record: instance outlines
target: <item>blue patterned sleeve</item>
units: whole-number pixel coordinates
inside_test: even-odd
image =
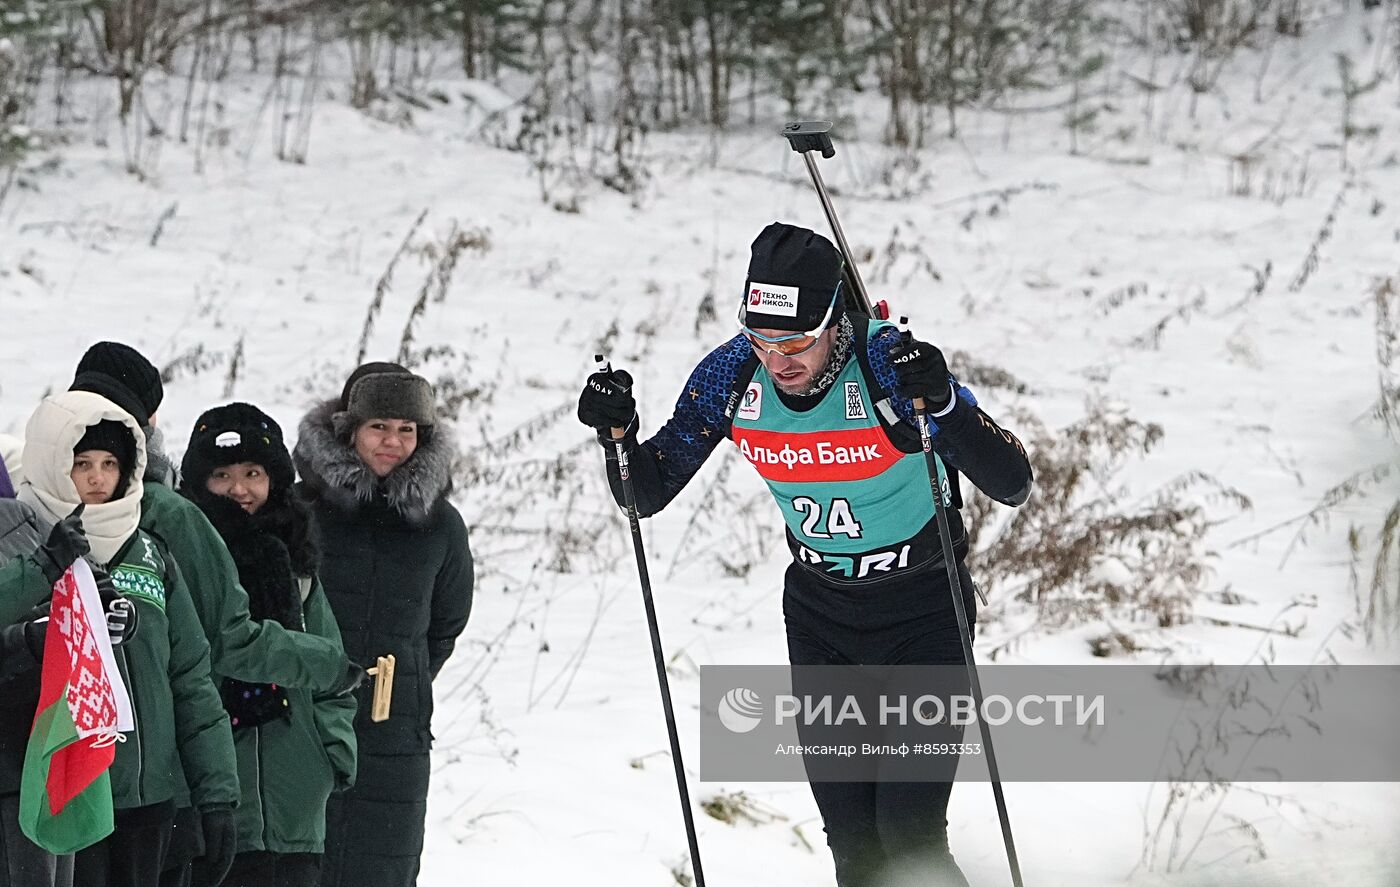
[[[692,372],[675,405],[672,415],[653,437],[638,445],[630,432],[632,478],[640,515],[645,517],[658,512],[676,496],[697,472],[727,433],[724,415],[726,402],[739,372],[753,352],[743,336],[737,336],[707,355]],[[615,498],[622,503],[621,489],[612,446],[604,443],[609,454],[608,471]]]
[[[933,449],[947,462],[993,499],[1008,505],[1019,506],[1028,500],[1033,484],[1033,471],[1024,447],[1014,434],[999,427],[978,405],[976,397],[950,374],[950,381],[958,395],[953,408],[938,420],[929,419]],[[900,333],[894,326],[880,328],[869,342],[869,360],[876,379],[902,421],[913,422],[913,402],[895,394],[896,374],[889,356],[889,350],[899,342]]]
[[[901,419],[912,423],[914,418],[912,402],[895,394],[896,374],[888,352],[900,342],[900,333],[895,326],[884,326],[870,339],[868,351],[871,367],[882,390],[890,399],[891,404]],[[973,407],[978,406],[978,401],[970,389],[960,383],[950,374],[950,381],[954,386],[960,400]],[[930,419],[930,432],[936,434],[939,430],[936,421]]]

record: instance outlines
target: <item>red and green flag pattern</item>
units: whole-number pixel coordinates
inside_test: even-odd
[[[37,845],[54,854],[68,854],[92,845],[109,835],[113,828],[113,807],[108,769],[113,762],[119,734],[134,727],[129,697],[118,671],[106,628],[103,608],[89,566],[80,559],[55,585],[46,634],[39,702],[24,759],[20,801],[20,829]]]

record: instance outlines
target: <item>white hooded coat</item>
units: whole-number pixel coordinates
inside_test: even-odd
[[[145,437],[133,418],[109,400],[91,392],[67,391],[46,397],[31,416],[26,427],[23,453],[24,481],[17,487],[17,497],[34,508],[42,524],[50,526],[70,514],[82,501],[71,478],[74,455],[73,449],[91,426],[105,420],[120,422],[131,431],[135,443],[136,461],[122,497],[106,503],[85,506],[81,520],[92,549],[91,559],[100,564],[108,564],[139,527],[143,489],[141,479],[146,467]]]

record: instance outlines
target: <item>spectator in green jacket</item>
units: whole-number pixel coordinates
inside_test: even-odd
[[[174,470],[164,452],[156,417],[164,395],[162,377],[154,365],[135,349],[125,344],[104,341],[92,345],[79,361],[71,389],[94,392],[108,398],[132,416],[143,431],[149,461],[144,474],[141,527],[163,540],[179,563],[210,648],[212,667],[218,674],[250,682],[264,682],[305,689],[315,693],[351,693],[364,678],[364,670],[349,660],[342,647],[312,633],[289,631],[275,620],[251,620],[248,595],[239,583],[237,570],[220,536],[197,506],[174,491]],[[189,861],[205,853],[205,841],[193,810],[179,810],[161,887],[188,887],[192,882]]]
[[[144,437],[134,419],[110,401],[93,393],[71,391],[45,398],[27,423],[24,454],[26,477],[18,498],[33,507],[41,522],[55,523],[83,503],[83,523],[91,549],[90,559],[109,574],[118,591],[137,603],[140,628],[116,653],[118,669],[131,697],[137,727],[119,745],[110,772],[116,819],[113,835],[76,855],[74,877],[75,887],[150,887],[159,879],[177,805],[199,810],[206,833],[231,835],[238,788],[229,722],[210,677],[208,647],[177,563],[158,537],[141,529],[142,474],[146,463]],[[231,863],[233,847],[230,840],[225,854]]]
[[[353,785],[356,761],[355,715],[358,706],[353,696],[316,696],[308,690],[265,683],[249,683],[216,674],[233,728],[242,794],[238,815],[237,856],[222,887],[315,887],[320,883],[327,800],[332,792]],[[255,621],[275,621],[291,632],[308,632],[340,646],[340,632],[317,574],[319,556],[308,506],[289,495],[296,476],[279,424],[249,403],[233,403],[206,411],[196,422],[182,464],[181,493],[198,505],[221,535],[235,563]]]
[[[0,654],[0,885],[24,885],[28,887],[71,887],[73,855],[54,856],[32,842],[21,830],[19,797],[24,756],[39,697],[42,626],[31,607],[50,597],[53,585],[74,561],[90,551],[77,512],[56,523],[45,543],[32,508],[15,500],[4,458],[0,455],[0,565]]]
[[[349,692],[364,676],[352,666],[340,645],[304,632],[289,632],[275,621],[257,622],[249,618],[247,594],[238,583],[236,570],[218,534],[197,507],[172,489],[174,472],[162,450],[156,418],[164,393],[159,371],[135,349],[120,343],[98,342],[83,355],[70,389],[100,394],[126,411],[141,429],[150,463],[143,473],[142,527],[163,538],[180,564],[209,643],[213,663],[220,673],[253,682],[271,682],[323,692]]]
[[[82,527],[80,512],[71,514],[54,524],[46,541],[40,545],[38,536],[11,539],[12,530],[23,521],[10,516],[15,513],[5,509],[0,524],[0,597],[0,629],[25,619],[33,608],[51,596],[55,584],[76,559],[86,554],[89,549]],[[0,501],[13,502],[16,492],[6,484],[4,461],[0,459]],[[13,547],[17,543],[30,550],[21,551]]]

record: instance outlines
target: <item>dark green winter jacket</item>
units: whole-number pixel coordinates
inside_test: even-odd
[[[17,622],[52,593],[52,588],[33,557],[28,555],[11,559],[0,568],[0,628]]]
[[[40,692],[40,667],[25,639],[23,622],[32,617],[32,610],[26,606],[18,618],[12,617],[12,607],[18,607],[23,600],[35,605],[48,597],[52,588],[31,555],[42,539],[36,516],[31,508],[17,501],[0,497],[0,576],[0,639],[0,795],[18,793],[21,784],[22,764]]]
[[[219,673],[250,682],[266,682],[324,692],[338,685],[350,664],[340,644],[303,632],[290,632],[274,621],[256,622],[250,619],[247,594],[238,582],[238,574],[223,541],[197,505],[160,483],[145,483],[140,526],[162,540],[179,564],[210,647],[213,666]]]
[[[227,717],[210,676],[209,650],[180,570],[162,543],[139,529],[105,566],[118,590],[138,604],[138,627],[132,638],[115,650],[118,667],[131,699],[136,726],[117,747],[115,760],[110,770],[114,807],[121,810],[170,801],[203,809],[238,803],[239,791]]]
[[[232,724],[241,793],[237,814],[238,852],[321,853],[324,848],[327,799],[332,791],[350,788],[356,775],[356,740],[353,723],[357,705],[353,696],[319,698],[307,689],[233,679],[213,670]],[[207,491],[204,477],[188,477],[180,493],[199,508],[222,539],[248,597],[249,613],[257,623],[276,623],[294,635],[304,633],[318,637],[341,649],[341,634],[317,575],[319,555],[309,509],[289,498],[287,489],[274,487],[256,513],[248,514],[232,500]]]
[[[0,499],[0,565],[0,629],[20,620],[34,607],[52,594],[52,586],[44,575],[35,557],[35,551],[42,540],[32,509],[12,499]]]
[[[353,723],[357,705],[353,696],[316,700],[308,690],[287,688],[289,716],[259,726],[233,731],[243,800],[236,813],[238,829],[238,852],[321,853],[324,847],[326,802],[332,791],[344,790],[353,784],[356,766],[356,747]],[[340,644],[340,634],[323,589],[317,580],[302,604],[307,633]]]

